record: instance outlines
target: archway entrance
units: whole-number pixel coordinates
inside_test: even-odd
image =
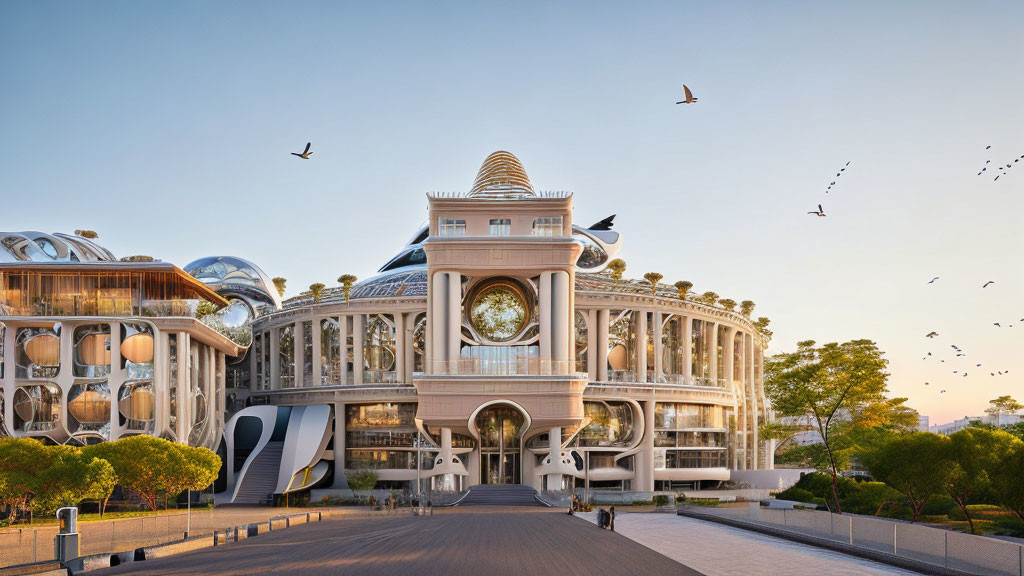
[[[521,435],[525,419],[523,414],[513,406],[502,404],[496,404],[485,408],[477,415],[475,424],[480,434],[479,448],[480,452],[480,484],[520,484],[521,456]]]

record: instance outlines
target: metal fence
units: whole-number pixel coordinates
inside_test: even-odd
[[[746,506],[702,508],[693,511],[772,527],[792,532],[826,539],[968,573],[1007,576],[1024,576],[1024,546],[1008,541],[884,519],[845,514],[840,515],[822,511],[762,508],[756,502]]]
[[[181,540],[188,529],[190,536],[207,534],[233,526],[255,522],[264,522],[271,518],[281,517],[282,508],[244,509],[232,508],[224,510],[198,510],[191,513],[191,526],[185,512],[113,520],[80,522],[80,551],[83,556],[97,554],[129,551],[137,548]],[[0,567],[50,560],[54,560],[54,538],[57,532],[56,524],[37,527],[8,528],[0,533]],[[291,509],[304,512],[316,512],[321,509]]]

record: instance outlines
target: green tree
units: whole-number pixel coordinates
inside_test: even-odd
[[[1024,442],[1011,443],[1011,451],[1002,461],[998,463],[990,475],[994,494],[997,502],[1013,512],[1020,520],[1024,520]]]
[[[346,475],[350,489],[355,491],[372,490],[376,484],[379,477],[377,473],[373,471],[359,471],[347,473]]]
[[[966,518],[972,535],[976,533],[973,520],[967,507],[973,498],[986,495],[993,488],[992,477],[999,469],[1002,463],[1013,455],[1020,440],[1002,430],[990,430],[979,428],[967,428],[950,435],[950,459],[952,463],[949,470],[948,492],[957,504]]]
[[[195,318],[202,318],[216,312],[218,308],[218,306],[210,302],[205,300],[201,300],[196,307]]]
[[[679,281],[673,284],[677,290],[678,296],[681,300],[685,300],[688,294],[693,286],[692,282],[686,281]]]
[[[912,522],[916,522],[925,506],[932,497],[944,493],[949,485],[952,462],[950,458],[950,439],[945,436],[924,432],[911,433],[891,436],[888,440],[873,448],[860,453],[859,458],[875,479],[884,483],[903,494],[909,499],[912,511]]]
[[[1024,408],[1022,404],[1008,395],[1003,395],[990,401],[990,406],[984,410],[985,412],[996,417],[996,424],[999,425],[1001,415],[1006,414],[1012,415]]]
[[[11,507],[15,511],[22,511],[30,508],[37,513],[48,513],[62,506],[73,506],[85,499],[95,499],[103,501],[109,496],[114,486],[114,472],[109,463],[84,454],[81,449],[69,446],[48,446],[33,438],[1,438],[0,443],[0,502]],[[34,495],[30,504],[26,501],[29,495]]]
[[[718,303],[719,295],[712,291],[707,291],[698,297],[697,296],[696,300],[704,304],[709,305],[714,305],[717,301]]]
[[[657,285],[662,280],[663,276],[662,274],[655,272],[649,272],[644,274],[644,278],[651,284],[651,289],[652,295],[656,295]]]
[[[75,230],[74,234],[83,238],[90,239],[97,239],[98,235],[95,231],[89,230]]]
[[[612,279],[617,281],[621,280],[626,268],[626,262],[622,259],[616,258],[608,263],[607,268],[610,270]]]
[[[323,283],[315,283],[311,284],[309,288],[312,295],[313,301],[315,303],[320,303],[321,294],[325,286]]]
[[[756,306],[755,302],[751,300],[745,300],[740,303],[740,310],[743,315],[749,318]]]
[[[754,326],[760,334],[768,339],[772,338],[773,332],[767,328],[770,323],[770,319],[766,317],[760,317],[754,322]]]
[[[737,305],[735,301],[731,299],[722,299],[718,301],[722,307],[729,311],[734,311]]]
[[[216,479],[222,464],[221,458],[211,450],[201,447],[193,447],[182,444],[172,443],[172,447],[167,453],[167,463],[164,481],[165,485],[164,489],[165,503],[167,498],[175,498],[185,490],[202,491],[212,484]]]
[[[885,405],[887,386],[886,361],[874,342],[867,340],[856,340],[844,343],[829,343],[817,348],[814,341],[799,342],[796,352],[775,355],[765,361],[764,389],[779,417],[807,417],[821,439],[821,443],[829,462],[828,472],[832,479],[833,493],[838,512],[842,513],[836,481],[840,470],[837,453],[842,437],[858,424],[859,416],[868,405]]]
[[[275,287],[278,292],[280,297],[284,297],[286,289],[287,280],[282,277],[276,277],[272,279],[272,281]]]
[[[107,461],[112,465],[120,486],[136,494],[152,510],[156,511],[158,499],[162,496],[171,494],[176,487],[174,479],[178,473],[174,468],[181,463],[176,456],[177,449],[174,442],[146,435],[137,435],[110,442],[105,442],[83,448],[86,453]]]
[[[350,274],[343,274],[336,279],[342,285],[344,298],[347,306],[349,303],[350,293],[353,286],[357,280],[357,276]]]

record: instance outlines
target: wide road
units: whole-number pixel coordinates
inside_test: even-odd
[[[278,574],[292,576],[317,574],[408,575],[495,575],[540,576],[544,575],[617,576],[644,574],[702,576],[697,572],[621,535],[601,529],[581,518],[571,517],[561,511],[537,508],[496,507],[435,510],[435,515],[422,517],[406,516],[331,519],[272,532],[237,543],[139,563],[131,563],[89,574],[127,574],[168,575],[205,574],[229,575]]]

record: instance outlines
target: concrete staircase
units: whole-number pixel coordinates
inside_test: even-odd
[[[268,497],[276,489],[283,447],[283,442],[269,442],[252,462],[241,481],[242,482],[233,501],[234,504],[262,504],[266,502]]]
[[[544,506],[539,500],[536,490],[528,486],[511,484],[504,485],[498,484],[483,484],[472,486],[469,490],[467,496],[458,502],[457,506]]]

